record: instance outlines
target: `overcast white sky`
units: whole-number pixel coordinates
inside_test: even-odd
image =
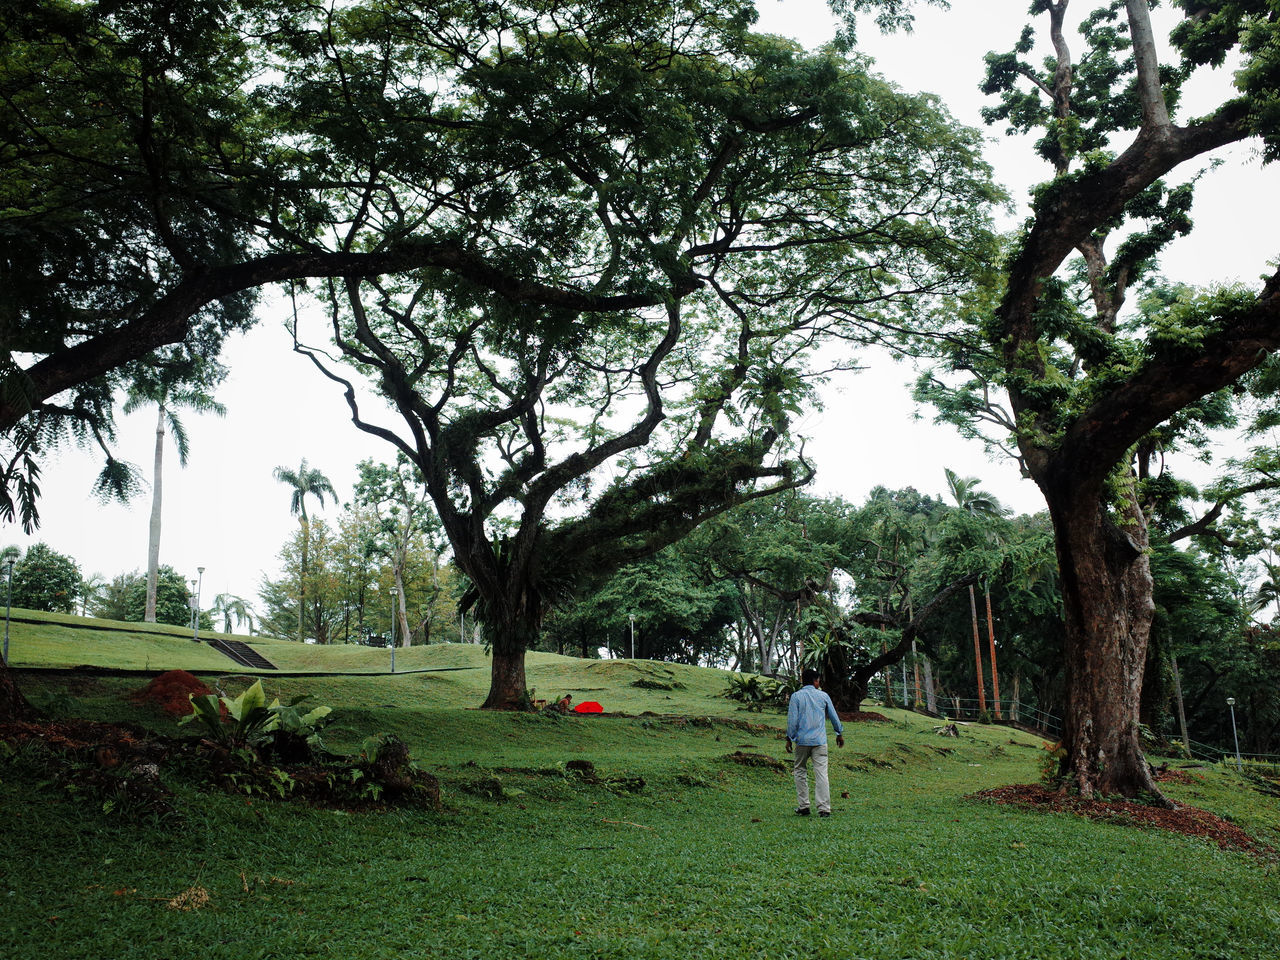
[[[289,513],[289,490],[271,477],[275,466],[297,467],[302,457],[328,475],[344,500],[350,497],[356,462],[367,457],[390,461],[392,448],[354,429],[338,389],[294,353],[283,325],[288,313],[280,300],[269,296],[261,303],[259,326],[229,342],[222,358],[232,372],[218,394],[228,411],[226,418],[185,416],[191,440],[190,464],[179,470],[172,447],[166,454],[161,559],[191,578],[204,565],[203,606],[222,591],[254,599],[263,575],[278,576],[278,551],[297,525]],[[945,494],[944,467],[981,478],[985,488],[1022,513],[1044,508],[1035,485],[1020,478],[1011,460],[989,460],[979,445],[963,441],[951,429],[931,426],[928,409],[917,411],[909,398],[910,366],[878,361],[866,372],[841,378],[828,392],[827,408],[800,423],[819,468],[817,491],[859,502],[874,485],[913,486],[925,493]],[[953,12],[923,10],[915,33],[881,38],[869,23],[862,28],[862,47],[874,54],[879,72],[904,88],[937,93],[961,121],[980,127],[982,54],[1010,48],[1022,27],[1027,0],[958,1]],[[1165,274],[1180,281],[1201,284],[1241,280],[1253,285],[1277,252],[1273,231],[1276,209],[1276,170],[1263,170],[1252,149],[1239,149],[1199,185],[1194,215],[1199,229],[1176,244],[1165,259]],[[68,449],[46,465],[41,529],[29,538],[16,525],[0,528],[0,544],[45,542],[77,559],[86,577],[146,569],[149,494],[126,506],[98,504],[88,493],[100,463],[93,457]],[[817,45],[831,36],[831,21],[823,0],[760,0],[761,29]],[[1020,207],[1013,217],[1024,217],[1026,189],[1048,173],[1024,143],[1005,140],[989,128],[993,140],[988,158]],[[120,417],[118,455],[142,467],[149,478],[154,438],[154,411]],[[318,515],[333,516],[334,508],[327,505]]]

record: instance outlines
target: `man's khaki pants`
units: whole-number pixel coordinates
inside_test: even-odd
[[[815,798],[819,813],[831,813],[828,771],[828,748],[826,744],[811,746],[796,744],[794,748],[793,771],[796,789],[798,810],[807,810],[810,805],[806,767],[806,761],[812,757],[815,783]]]

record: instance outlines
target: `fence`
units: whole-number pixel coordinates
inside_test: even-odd
[[[1063,730],[1062,718],[1019,701],[1002,699],[998,705],[990,697],[983,703],[974,698],[964,698],[937,696],[936,701],[938,713],[952,719],[967,720],[991,720],[1029,729],[1049,737],[1059,738]],[[1271,776],[1280,776],[1280,754],[1253,754],[1241,753],[1191,740],[1189,754],[1196,760],[1235,767],[1239,756],[1239,768]],[[892,685],[893,703],[923,708],[924,702],[916,703],[912,685],[895,681]],[[874,678],[868,686],[868,697],[885,702],[885,685],[882,678]]]
[[[953,697],[939,697],[937,703],[940,712],[951,718],[968,720],[987,719],[1006,722],[1014,725],[1031,728],[1046,735],[1060,737],[1063,723],[1059,717],[1028,704],[1013,700],[1002,700],[998,702],[989,699],[983,702],[977,700]]]
[[[968,720],[988,719],[1028,728],[1048,736],[1061,737],[1062,722],[1059,717],[1023,702],[1005,698],[997,703],[989,697],[985,702],[985,708],[977,699],[937,696],[936,700],[937,712],[951,719]],[[915,703],[914,688],[910,685],[894,681],[892,685],[893,701],[898,704],[913,705],[918,708],[924,708],[924,702]],[[871,680],[868,689],[868,697],[885,702],[885,685],[881,678]]]
[[[1241,753],[1190,740],[1189,751],[1193,759],[1244,769],[1273,776],[1280,775],[1280,755],[1272,754],[1255,754]]]

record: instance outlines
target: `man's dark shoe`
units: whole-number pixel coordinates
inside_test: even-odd
[[[799,808],[794,812],[799,816],[810,816],[810,808]]]
[[[831,816],[831,812],[821,811],[820,810],[819,815],[822,818],[826,818]]]

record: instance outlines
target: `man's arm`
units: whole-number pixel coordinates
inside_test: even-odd
[[[825,709],[828,717],[837,733],[837,746],[843,749],[844,743],[843,730],[843,726],[838,714],[830,697],[824,691],[823,695],[825,699]]]
[[[792,750],[792,742],[797,732],[799,715],[798,703],[794,695],[788,700],[788,712],[785,749],[789,754]]]

